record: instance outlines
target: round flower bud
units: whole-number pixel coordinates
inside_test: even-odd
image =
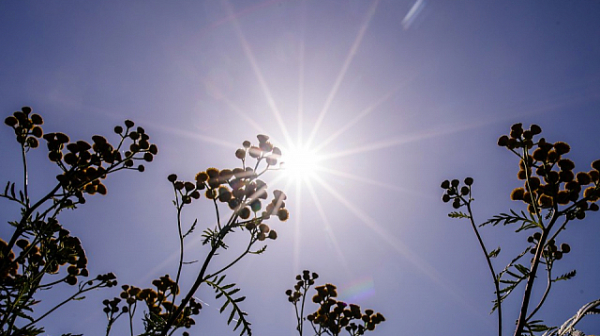
[[[283,208],[278,210],[277,215],[280,221],[286,221],[289,217],[289,213],[287,209]]]
[[[509,140],[508,136],[504,135],[502,135],[498,140],[497,144],[502,147],[506,147],[509,141]]]
[[[578,172],[576,176],[577,180],[580,185],[587,185],[591,183],[591,177],[585,172]]]
[[[12,116],[8,116],[5,120],[5,124],[11,127],[13,127],[18,124],[18,121],[16,117]]]
[[[177,175],[175,174],[172,174],[168,175],[167,179],[172,183],[174,183],[177,179]]]
[[[450,197],[448,194],[444,194],[442,198],[442,201],[445,203],[449,202],[451,198]]]
[[[543,162],[544,161],[546,160],[547,156],[547,151],[546,151],[541,148],[537,148],[533,153],[532,156],[534,160]]]
[[[249,208],[247,207],[245,207],[241,209],[239,213],[240,218],[244,219],[248,219],[249,218],[251,213]]]
[[[278,239],[277,238],[277,234],[276,231],[272,230],[271,230],[268,235],[268,238],[274,240]]]
[[[460,199],[456,198],[453,203],[453,205],[452,203],[453,208],[458,209],[460,208],[462,204],[461,203]]]
[[[31,130],[32,135],[38,138],[42,137],[43,133],[42,127],[36,126]]]
[[[249,155],[253,158],[257,159],[258,158],[262,155],[262,151],[259,147],[253,146],[249,148]]]
[[[452,187],[455,187],[456,188],[459,184],[460,183],[459,180],[455,179],[454,178],[451,182]]]
[[[558,154],[560,155],[568,153],[570,151],[570,147],[567,143],[563,142],[556,142],[554,145],[554,147],[557,153]]]
[[[461,193],[464,197],[465,196],[469,194],[470,188],[466,186],[463,186],[461,189]]]
[[[448,189],[450,186],[450,181],[446,180],[444,180],[441,185],[441,188],[444,189]]]
[[[130,120],[125,120],[124,125],[125,123],[126,127],[131,128],[134,126],[134,122]]]
[[[562,243],[561,246],[561,252],[565,254],[569,253],[571,250],[570,245],[566,243]]]
[[[237,149],[235,153],[235,156],[239,159],[243,160],[244,159],[246,155],[246,151],[243,149]]]
[[[533,124],[530,126],[530,130],[534,136],[535,135],[540,134],[542,131],[541,127],[535,124]]]
[[[470,186],[472,185],[474,181],[472,177],[466,177],[464,181],[465,185]]]

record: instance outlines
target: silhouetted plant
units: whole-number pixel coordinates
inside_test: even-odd
[[[26,106],[5,119],[5,124],[13,129],[22,154],[23,178],[20,188],[16,182],[8,182],[1,197],[17,204],[22,212],[18,220],[9,222],[13,229],[9,242],[0,239],[0,334],[5,335],[36,335],[44,332],[39,322],[51,313],[69,302],[82,298],[82,294],[93,289],[116,286],[116,277],[111,273],[97,276],[89,280],[82,280],[74,294],[47,311],[33,314],[35,306],[39,301],[38,295],[40,290],[45,290],[65,284],[75,287],[81,278],[88,278],[87,257],[79,239],[71,235],[58,220],[59,214],[66,209],[74,209],[85,202],[88,195],[107,194],[107,188],[102,182],[107,176],[120,170],[129,169],[144,171],[144,165],[135,166],[134,161],[151,161],[158,151],[157,147],[149,142],[149,137],[141,127],[134,128],[133,121],[125,120],[125,128],[118,126],[114,128],[120,138],[116,146],[111,145],[106,138],[96,135],[92,137],[92,144],[82,140],[71,142],[68,136],[62,133],[42,133],[43,118]],[[38,148],[40,139],[47,141],[48,157],[60,169],[55,186],[38,199],[31,200],[28,178],[27,156],[30,150]]]
[[[21,188],[14,182],[8,182],[4,191],[0,196],[21,206],[21,218],[10,223],[14,230],[8,242],[0,238],[0,335],[37,335],[45,331],[39,322],[70,301],[83,299],[83,294],[94,289],[118,285],[114,273],[102,274],[90,280],[79,280],[88,276],[87,257],[81,242],[59,223],[58,216],[65,209],[75,209],[86,201],[87,196],[96,194],[107,195],[107,188],[102,182],[108,175],[121,170],[145,171],[144,166],[135,161],[151,162],[158,151],[157,146],[150,143],[146,131],[129,120],[113,129],[119,138],[115,147],[105,137],[94,135],[91,143],[82,140],[73,142],[63,133],[44,133],[42,129],[43,119],[27,106],[5,119],[5,124],[13,129],[22,154],[23,180]],[[193,296],[203,283],[215,291],[216,298],[223,300],[220,313],[230,308],[228,324],[235,322],[234,330],[240,329],[240,335],[251,335],[251,325],[240,305],[245,299],[236,284],[225,281],[225,272],[249,254],[262,254],[266,249],[266,245],[255,247],[268,239],[275,240],[279,235],[266,222],[273,217],[285,222],[290,216],[285,206],[286,194],[276,189],[270,201],[266,183],[259,178],[269,170],[277,169],[282,151],[273,145],[265,135],[258,135],[258,144],[252,145],[250,141],[244,141],[242,148],[236,150],[235,155],[242,163],[239,167],[232,169],[209,168],[200,172],[190,181],[180,180],[174,173],[166,177],[173,187],[179,242],[179,258],[175,277],[171,278],[168,274],[152,281],[152,287],[144,288],[123,284],[119,296],[102,302],[107,319],[106,336],[110,334],[116,322],[125,315],[129,323],[129,334],[133,336],[137,313],[142,309],[143,335],[172,335],[181,328],[188,329],[196,323],[194,319],[200,312],[203,305]],[[317,276],[306,271],[299,279],[296,292],[302,291],[302,311],[298,318],[298,330],[302,336],[302,323],[307,318],[318,335],[327,334],[338,335],[343,328],[353,335],[361,335],[383,321],[383,316],[370,310],[361,313],[360,307],[336,300],[335,286],[329,284],[315,288],[318,294],[312,300],[319,305],[319,309],[305,318],[303,314],[305,294]],[[192,286],[182,294],[179,289],[184,265],[185,239],[196,230],[198,219],[187,225],[182,222],[183,209],[202,197],[202,193],[215,207],[216,224],[202,231],[202,242],[209,250]],[[31,201],[29,195],[27,155],[31,149],[39,148],[40,138],[47,142],[48,157],[59,169],[56,185],[40,199]],[[38,291],[51,289],[62,284],[79,285],[74,294],[45,312],[35,311]],[[230,233],[246,231],[248,241],[243,251],[220,268],[210,269],[212,259],[222,250],[229,249],[224,240]],[[190,336],[186,330],[181,335]]]
[[[130,334],[133,335],[133,320],[138,301],[144,301],[148,308],[144,313],[144,335],[170,335],[179,328],[189,328],[196,323],[192,317],[199,314],[202,305],[192,297],[203,283],[215,290],[216,298],[225,300],[219,312],[223,313],[230,306],[228,325],[235,321],[234,331],[241,327],[240,335],[251,335],[251,325],[239,303],[245,300],[245,296],[236,296],[240,290],[234,283],[226,283],[224,272],[249,254],[262,254],[266,249],[266,245],[254,250],[255,245],[268,239],[275,240],[278,234],[265,222],[275,216],[281,221],[288,220],[289,213],[285,206],[286,195],[282,191],[274,190],[272,200],[263,208],[263,201],[268,199],[267,184],[259,178],[267,171],[276,168],[281,155],[281,150],[271,144],[268,137],[264,135],[257,135],[259,142],[255,147],[248,141],[243,141],[243,148],[236,150],[235,155],[241,162],[241,166],[233,169],[225,169],[209,168],[196,174],[193,181],[182,181],[174,174],[168,175],[168,180],[172,185],[175,196],[174,202],[177,212],[177,223],[180,246],[179,260],[175,280],[170,279],[168,275],[153,281],[157,289],[142,289],[125,285],[119,298],[105,301],[107,317],[109,323],[108,334],[113,323],[126,312],[129,316]],[[184,241],[196,228],[197,220],[190,224],[187,230],[183,230],[182,213],[184,208],[200,198],[202,194],[215,205],[216,225],[203,231],[203,244],[211,246],[193,285],[178,303],[179,285],[184,263]],[[228,248],[224,241],[226,236],[237,231],[246,231],[248,235],[248,242],[243,252],[220,269],[209,271],[209,266],[213,258],[220,251]],[[229,213],[227,222],[222,220],[224,208]],[[125,300],[119,309],[120,299]],[[250,161],[254,161],[253,165],[248,165]]]
[[[471,205],[474,199],[471,197],[473,178],[467,177],[462,187],[459,180],[445,181],[440,186],[446,191],[441,199],[445,202],[451,202],[455,209],[466,208],[466,213],[458,211],[450,212],[449,217],[469,219],[482,249],[494,282],[496,298],[492,310],[498,313],[498,335],[502,336],[502,303],[522,283],[525,287],[514,336],[531,335],[542,332],[546,335],[570,335],[577,330],[573,327],[586,315],[600,312],[600,300],[595,300],[583,306],[577,314],[560,327],[547,326],[536,315],[546,301],[553,284],[559,281],[568,280],[576,275],[575,269],[557,277],[552,273],[554,265],[572,250],[570,245],[564,242],[557,244],[560,235],[571,221],[584,219],[588,211],[598,211],[599,207],[597,202],[600,197],[600,159],[591,163],[592,170],[574,173],[575,164],[565,156],[570,150],[570,146],[564,142],[549,143],[543,138],[535,139],[541,132],[541,128],[535,124],[524,130],[521,123],[511,126],[510,134],[501,136],[498,141],[498,146],[505,147],[519,157],[519,166],[518,179],[524,181],[524,186],[513,190],[510,196],[512,200],[523,202],[527,207],[526,211],[513,211],[497,215],[483,223],[479,227],[491,224],[495,226],[499,224],[516,226],[516,232],[525,231],[533,232],[528,238],[526,247],[500,272],[496,272],[491,261],[501,252],[500,248],[488,252],[486,248],[474,220]],[[546,288],[534,307],[530,308],[535,281],[540,267],[545,268]],[[527,267],[522,260],[528,253],[534,255]]]
[[[362,314],[360,306],[353,304],[348,304],[342,301],[337,300],[337,289],[335,285],[327,284],[315,287],[316,293],[312,298],[312,302],[319,306],[316,311],[304,317],[304,312],[307,294],[310,288],[315,284],[314,280],[318,278],[318,274],[305,269],[303,273],[296,276],[296,283],[293,288],[286,291],[288,297],[288,301],[294,305],[297,321],[297,330],[300,336],[304,335],[304,321],[308,320],[316,336],[325,334],[337,336],[345,329],[350,336],[363,335],[368,331],[373,331],[377,325],[386,320],[381,313],[376,313],[371,309],[366,309]]]

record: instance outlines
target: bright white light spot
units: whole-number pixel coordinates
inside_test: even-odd
[[[319,162],[320,164],[321,158],[315,152],[303,146],[293,147],[283,151],[282,163],[282,170],[286,177],[292,180],[299,181],[305,181],[315,176],[320,169]]]

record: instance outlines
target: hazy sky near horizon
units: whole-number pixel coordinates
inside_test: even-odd
[[[44,131],[63,131],[75,139],[90,139],[93,134],[111,135],[113,127],[129,118],[145,128],[160,152],[144,173],[120,172],[107,180],[108,195],[91,197],[77,212],[65,213],[61,222],[80,238],[89,256],[91,275],[114,271],[120,282],[147,288],[154,277],[175,273],[178,243],[172,192],[166,176],[172,172],[187,180],[208,167],[231,168],[238,164],[233,152],[246,140],[256,141],[256,134],[266,134],[283,149],[302,144],[325,156],[317,176],[298,184],[277,178],[279,172],[270,172],[265,178],[271,189],[286,190],[291,219],[270,224],[280,235],[261,256],[249,256],[232,269],[227,279],[238,284],[247,298],[243,305],[257,335],[294,335],[295,314],[284,293],[304,268],[320,273],[320,281],[337,284],[342,299],[381,312],[387,319],[373,335],[495,335],[496,315],[489,315],[494,287],[469,222],[447,218],[452,205],[442,203],[440,184],[444,179],[474,177],[475,217],[479,223],[509,209],[526,210],[521,203],[508,201],[511,190],[519,186],[517,157],[495,143],[514,123],[539,124],[547,140],[571,143],[571,158],[582,171],[600,156],[600,0],[460,1],[421,0],[139,1],[0,1],[0,110],[5,116],[27,105],[45,117]],[[575,222],[562,237],[573,249],[557,266],[556,274],[577,268],[578,276],[569,282],[557,283],[541,315],[550,324],[560,324],[584,304],[600,297],[600,230],[599,215],[590,213],[584,222]],[[105,289],[58,312],[47,324],[47,333],[103,334],[106,326],[101,301],[119,294]],[[504,246],[495,266],[499,270],[526,245],[527,234],[515,234],[510,227],[485,227],[481,232],[489,248]],[[207,287],[195,295],[206,303],[192,335],[236,335],[218,312],[219,303]],[[10,128],[0,130],[0,169],[3,180],[19,181],[19,151]],[[30,152],[33,193],[41,196],[59,170],[46,162],[43,149]],[[204,228],[214,225],[214,210],[204,198],[186,212],[188,222],[197,217]],[[505,330],[511,334],[522,289],[505,305]],[[197,236],[190,239],[187,260],[201,259],[204,252]],[[3,200],[0,220],[14,220],[20,211]],[[592,316],[580,326],[587,333],[600,334],[600,320]],[[193,282],[198,264],[187,266],[182,291]],[[245,232],[236,234],[229,245],[244,244]],[[127,331],[124,321],[115,327],[115,336]],[[0,231],[4,239],[10,232],[5,225]]]

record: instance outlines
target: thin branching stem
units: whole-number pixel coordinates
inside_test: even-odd
[[[528,321],[534,316],[544,303],[550,291],[552,284],[552,277],[551,273],[552,269],[552,265],[550,260],[546,260],[547,280],[547,285],[543,295],[538,304],[529,315],[526,319],[526,321]]]
[[[174,187],[175,196],[175,200],[177,209],[177,223],[179,239],[180,251],[178,266],[175,282],[175,285],[178,290],[179,286],[179,282],[182,268],[183,264],[184,254],[184,239],[182,231],[181,214],[183,208],[183,204],[180,204],[178,194],[177,196],[177,191]],[[173,290],[173,296],[172,301],[174,304],[177,296],[177,290]]]
[[[25,199],[25,203],[26,209],[29,209],[30,203],[28,195],[28,172],[26,155],[27,151],[25,148],[24,144],[21,145],[21,149],[23,168],[23,182],[24,186],[23,187]]]
[[[540,239],[537,246],[528,276],[522,303],[515,331],[514,336],[520,336],[523,331],[528,314],[527,314],[534,282],[539,264],[543,253],[544,247],[549,235],[550,230],[558,218],[557,211],[555,211],[547,227],[543,229]]]
[[[472,209],[470,205],[470,201],[466,202],[466,204],[469,215],[470,222],[478,240],[481,248],[484,254],[486,261],[494,282],[496,297],[498,304],[498,309],[497,307],[498,315],[498,335],[502,336],[502,303],[500,295],[499,280],[491,262],[491,259],[489,255],[486,247],[478,231],[477,226],[474,221]]]

